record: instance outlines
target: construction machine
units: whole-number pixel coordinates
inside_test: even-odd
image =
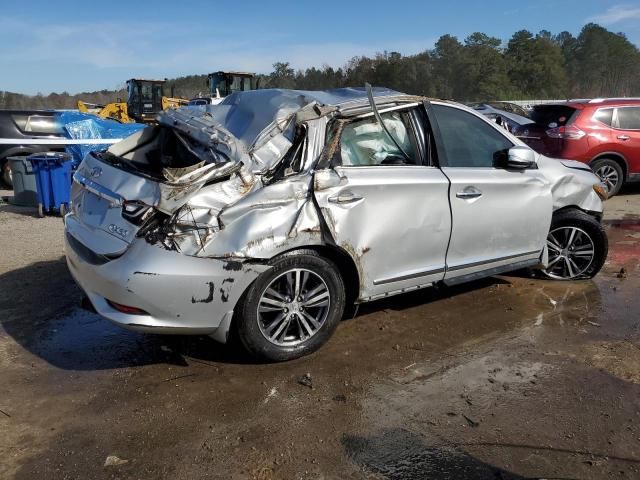
[[[218,104],[227,96],[235,92],[244,91],[255,90],[259,88],[260,79],[253,73],[245,72],[223,71],[220,71],[208,74],[207,83],[211,97],[211,104]]]
[[[125,123],[139,122],[144,123],[153,123],[157,114],[169,108],[177,108],[188,103],[188,99],[165,97],[163,89],[166,80],[157,80],[133,78],[127,81],[127,102],[113,102],[103,106],[86,103],[81,101],[77,101],[78,111],[86,113],[94,113],[102,118],[115,120]]]

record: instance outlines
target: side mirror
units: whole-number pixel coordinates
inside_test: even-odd
[[[506,169],[523,170],[536,167],[536,155],[535,151],[528,147],[522,146],[516,146],[509,149]]]

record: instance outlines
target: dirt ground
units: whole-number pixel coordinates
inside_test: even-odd
[[[607,203],[606,224],[610,239],[610,255],[604,269],[593,281],[555,282],[531,279],[524,274],[497,277],[454,288],[430,289],[363,306],[355,318],[343,321],[329,344],[310,357],[283,364],[255,364],[232,348],[202,337],[167,337],[129,333],[77,307],[81,297],[64,264],[61,218],[37,219],[33,210],[0,204],[0,478],[5,479],[411,479],[640,478],[640,186],[635,185]]]

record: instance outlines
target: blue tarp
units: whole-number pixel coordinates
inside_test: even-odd
[[[57,114],[65,135],[71,139],[108,139],[125,138],[134,133],[144,128],[147,125],[136,123],[130,123],[126,124],[111,120],[103,119],[95,115],[71,111],[64,111]],[[73,156],[73,162],[75,166],[80,163],[86,154],[92,151],[104,150],[110,146],[110,144],[99,144],[97,145],[72,145],[66,146],[66,151]]]

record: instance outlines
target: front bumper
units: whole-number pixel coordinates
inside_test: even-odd
[[[123,255],[105,263],[97,262],[78,245],[78,237],[67,228],[65,242],[68,267],[76,281],[86,293],[98,314],[123,327],[142,332],[173,334],[207,334],[225,343],[236,303],[244,291],[259,274],[269,269],[267,265],[208,258],[192,257],[149,244],[144,239],[137,239]],[[128,314],[115,309],[109,301],[143,310],[149,314]]]

